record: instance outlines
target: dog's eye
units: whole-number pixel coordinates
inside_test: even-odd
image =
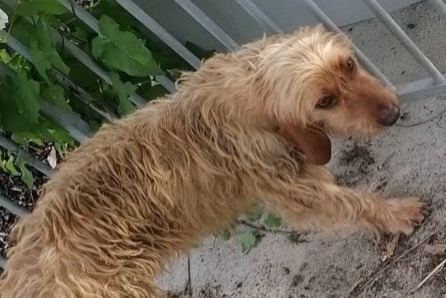
[[[354,71],[355,67],[355,61],[350,57],[349,59],[348,57],[347,63],[347,67],[350,72]]]
[[[328,109],[334,106],[336,102],[336,97],[332,95],[328,95],[330,96],[326,96],[319,100],[319,101],[316,106],[317,108],[324,109]]]

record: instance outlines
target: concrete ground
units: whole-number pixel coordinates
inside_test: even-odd
[[[408,293],[446,257],[443,244],[446,244],[446,187],[444,180],[446,169],[446,108],[446,95],[403,105],[403,118],[385,134],[369,142],[354,143],[350,140],[340,140],[335,144],[334,157],[329,167],[343,185],[380,192],[389,197],[420,196],[428,203],[431,213],[421,227],[411,237],[402,236],[398,239],[382,238],[378,241],[371,235],[357,233],[301,235],[298,241],[290,241],[287,233],[260,230],[261,238],[258,244],[247,253],[243,253],[240,242],[240,233],[254,229],[241,225],[236,227],[231,238],[227,241],[211,236],[205,240],[201,246],[192,250],[190,254],[190,272],[193,297],[297,297],[392,297],[446,297],[446,268],[439,272],[413,293]],[[383,71],[396,84],[408,82],[426,77],[425,73],[381,24],[375,20],[362,22],[342,29],[350,35],[354,41]],[[442,71],[446,72],[446,20],[436,13],[429,3],[423,2],[392,14],[398,23]],[[187,257],[183,256],[171,266],[170,271],[159,279],[160,287],[186,297],[183,293],[188,277]],[[292,230],[284,225],[280,230]]]

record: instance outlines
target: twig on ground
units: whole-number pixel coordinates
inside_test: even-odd
[[[258,226],[254,224],[248,222],[244,220],[238,220],[237,222],[243,225],[253,228],[257,230],[260,230],[265,232],[276,233],[288,234],[295,233],[295,231],[291,231],[276,229],[270,229],[263,226]]]
[[[441,270],[446,263],[446,258],[432,270],[417,286],[410,291],[409,292],[408,294],[412,294],[413,293],[423,286],[431,277]]]
[[[187,259],[188,273],[188,277],[186,289],[186,294],[190,296],[188,297],[193,297],[192,279],[191,278],[191,270],[190,255],[188,255]]]
[[[383,273],[388,269],[394,264],[415,250],[430,239],[435,235],[441,230],[445,228],[443,227],[437,229],[426,237],[397,257],[388,260],[378,269],[368,277],[368,280],[356,283],[350,292],[349,297],[357,297],[367,288],[371,285],[376,282],[382,273]]]

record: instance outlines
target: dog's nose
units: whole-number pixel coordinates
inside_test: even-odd
[[[386,126],[390,126],[392,125],[399,119],[400,115],[400,108],[396,105],[393,104],[388,106],[381,108],[378,113],[378,117],[377,121],[382,125]]]

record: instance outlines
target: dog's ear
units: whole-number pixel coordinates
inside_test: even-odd
[[[278,133],[289,142],[304,154],[309,162],[316,165],[325,165],[331,160],[331,142],[326,133],[316,127],[304,127],[300,125],[290,124],[284,124],[279,127]]]

